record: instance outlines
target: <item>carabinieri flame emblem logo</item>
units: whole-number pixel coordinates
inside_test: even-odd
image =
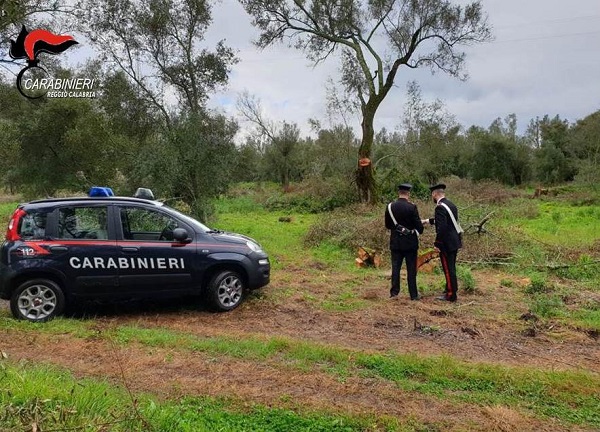
[[[20,92],[26,97],[31,99],[35,99],[43,96],[45,94],[37,95],[31,95],[24,91],[22,84],[23,77],[26,72],[35,73],[38,75],[47,75],[46,71],[38,65],[38,55],[43,52],[55,55],[63,52],[72,46],[78,44],[72,36],[66,35],[57,35],[47,30],[41,29],[37,29],[30,32],[23,25],[21,31],[15,42],[11,40],[11,47],[9,53],[10,57],[14,59],[26,59],[28,65],[17,75],[17,86]]]

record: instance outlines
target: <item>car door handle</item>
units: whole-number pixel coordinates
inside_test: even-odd
[[[134,253],[139,251],[139,248],[135,247],[123,247],[121,248],[123,252]]]
[[[64,252],[68,251],[68,247],[64,246],[52,246],[48,248],[50,249],[49,250],[54,253],[63,252]]]

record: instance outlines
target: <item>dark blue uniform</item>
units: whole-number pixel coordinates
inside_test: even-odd
[[[385,214],[385,224],[386,228],[391,230],[390,241],[390,247],[392,262],[392,277],[390,293],[391,297],[397,296],[400,291],[400,271],[404,259],[406,258],[408,287],[410,296],[413,300],[418,299],[418,294],[416,281],[417,265],[417,253],[419,242],[417,233],[423,234],[423,227],[416,205],[410,202],[405,198],[400,198],[391,204],[391,210],[397,223],[412,232],[407,235],[402,235],[397,229],[387,208]]]
[[[435,224],[436,232],[436,237],[434,245],[440,250],[440,257],[446,280],[446,285],[445,298],[449,301],[456,301],[458,287],[456,273],[456,264],[457,252],[462,246],[461,238],[457,231],[447,210],[444,206],[440,205],[442,203],[446,204],[450,209],[458,223],[458,209],[451,201],[444,197],[439,200],[435,210],[434,218],[430,219],[430,224]]]

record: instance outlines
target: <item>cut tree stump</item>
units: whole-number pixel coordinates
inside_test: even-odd
[[[361,268],[368,267],[372,267],[379,268],[381,264],[381,253],[375,249],[364,247],[359,247],[357,253],[358,256],[355,260],[357,267]]]

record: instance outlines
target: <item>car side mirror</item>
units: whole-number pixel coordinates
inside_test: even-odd
[[[189,237],[188,231],[182,228],[175,228],[173,231],[173,239],[178,242],[185,243],[189,243],[193,240]]]

